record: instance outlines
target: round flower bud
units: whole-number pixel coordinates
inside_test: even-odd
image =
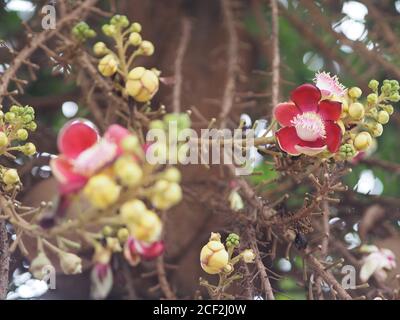
[[[32,121],[32,122],[29,123],[25,125],[25,128],[33,132],[34,131],[37,129],[37,125],[36,123]]]
[[[143,41],[142,41],[139,48],[141,53],[146,56],[152,56],[155,50],[154,45],[149,41],[145,40]]]
[[[36,146],[32,143],[28,142],[30,143],[27,143],[23,146],[21,151],[27,156],[31,156],[35,154],[36,152]]]
[[[142,38],[140,34],[136,32],[132,32],[129,37],[129,43],[134,46],[139,46],[141,44],[142,40]]]
[[[13,112],[6,112],[5,115],[5,119],[7,122],[11,122],[16,118],[16,114]]]
[[[373,137],[377,137],[381,136],[383,132],[383,128],[382,124],[378,123],[375,123],[372,128],[371,131],[371,133]]]
[[[202,248],[200,255],[200,261],[202,269],[206,272],[210,274],[217,274],[223,271],[228,264],[229,260],[229,255],[221,241],[211,240]]]
[[[254,254],[253,250],[249,249],[245,249],[247,250],[244,250],[241,254],[244,262],[247,263],[253,263],[255,258],[255,254]]]
[[[2,176],[3,182],[7,185],[13,185],[19,182],[20,180],[17,170],[13,169],[7,169],[3,174],[3,178]]]
[[[354,147],[359,151],[364,151],[369,148],[372,143],[372,139],[371,135],[367,132],[366,133],[365,131],[358,134],[357,135],[354,140]]]
[[[104,209],[116,202],[120,194],[120,187],[108,176],[104,174],[99,174],[90,178],[83,191],[84,194],[93,206],[99,209]]]
[[[179,184],[175,183],[170,183],[167,189],[164,194],[164,198],[169,202],[170,206],[172,206],[178,203],[182,200],[182,190]]]
[[[108,51],[106,44],[103,42],[98,42],[94,45],[93,50],[96,56],[104,56]]]
[[[119,171],[116,172],[118,178],[123,186],[132,187],[137,185],[140,184],[143,174],[141,167],[138,164],[134,163],[130,163],[121,167]]]
[[[166,169],[163,174],[163,178],[168,181],[171,182],[179,183],[181,180],[181,175],[180,171],[176,168],[175,167],[171,167],[167,169]]]
[[[131,31],[134,32],[140,33],[142,29],[142,27],[140,23],[135,22],[133,23],[132,24],[130,28]]]
[[[110,21],[111,25],[119,26],[123,28],[125,28],[129,26],[129,21],[127,17],[128,16],[122,15],[117,14],[112,17]]]
[[[113,228],[112,228],[109,226],[104,226],[102,230],[102,234],[107,237],[111,236],[113,233]]]
[[[394,113],[394,109],[392,105],[381,105],[382,109],[386,111],[389,115],[392,115]]]
[[[364,117],[365,113],[365,111],[364,106],[360,103],[352,103],[349,107],[349,116],[355,120],[360,120]]]
[[[345,160],[350,159],[354,157],[356,153],[356,150],[355,150],[353,145],[351,144],[343,144],[339,149],[339,154],[343,160]]]
[[[158,119],[159,120],[155,120],[151,121],[149,125],[149,129],[158,129],[163,130],[165,129],[165,125],[163,121]]]
[[[29,271],[32,273],[33,277],[37,279],[42,280],[46,272],[45,268],[49,266],[52,266],[52,264],[44,252],[39,252],[39,253],[32,261],[30,265]]]
[[[6,134],[2,130],[0,133],[0,148],[6,147],[9,143],[9,140]]]
[[[383,110],[381,111],[379,111],[377,119],[379,123],[384,124],[388,123],[390,118],[389,113]]]
[[[362,93],[362,90],[361,89],[357,87],[354,87],[349,89],[348,94],[351,98],[357,99],[357,98],[361,97]]]
[[[379,82],[376,80],[374,79],[370,81],[368,85],[369,88],[374,91],[377,91],[379,86]]]
[[[128,240],[129,236],[129,232],[127,228],[120,228],[117,233],[117,236],[119,240],[121,243],[125,243]]]
[[[162,228],[162,224],[161,220],[157,214],[152,211],[148,210],[142,215],[136,223],[127,227],[131,229],[131,233],[134,238],[143,241],[151,243],[159,239],[161,235]]]
[[[110,25],[106,24],[107,25],[103,25],[102,30],[105,35],[111,37],[115,35],[117,30],[115,26],[114,25]]]
[[[138,151],[140,149],[140,145],[138,137],[134,135],[129,135],[122,140],[121,145],[122,148],[124,152],[130,153],[134,153]]]
[[[113,75],[117,72],[118,68],[118,60],[111,54],[107,55],[101,59],[98,65],[98,69],[101,74],[106,77],[109,77]]]
[[[81,258],[74,254],[70,253],[60,253],[59,256],[60,262],[60,266],[63,272],[67,275],[71,275],[78,274],[82,272],[82,262]]]
[[[20,129],[18,130],[17,131],[17,138],[22,141],[27,140],[27,139],[29,135],[27,130],[25,129]]]
[[[144,67],[136,67],[130,71],[128,75],[128,79],[126,83],[126,92],[131,96],[138,102],[146,102],[152,99],[152,98],[159,89],[159,80],[157,76],[153,71],[145,69]]]
[[[378,95],[374,93],[372,93],[367,96],[367,100],[369,104],[376,104],[378,101]]]
[[[145,214],[147,210],[146,206],[143,201],[136,199],[132,200],[124,203],[121,207],[120,212],[123,223],[127,225],[131,224],[136,223],[139,221],[140,217],[144,215]]]
[[[228,248],[231,247],[238,247],[240,243],[240,239],[239,235],[235,234],[236,233],[230,233],[226,239],[226,245]]]

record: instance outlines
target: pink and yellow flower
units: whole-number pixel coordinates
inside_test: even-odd
[[[90,177],[99,171],[121,154],[121,141],[130,134],[128,130],[118,125],[111,125],[105,133],[103,138],[101,138],[97,129],[93,123],[84,119],[77,119],[71,121],[64,125],[59,134],[58,139],[58,148],[61,154],[56,158],[52,159],[51,164],[53,174],[60,183],[60,190],[62,194],[66,194],[77,191],[84,187]]]
[[[342,103],[325,99],[321,101],[322,95],[320,89],[311,84],[303,84],[294,90],[291,95],[291,102],[281,103],[276,106],[274,110],[274,116],[282,128],[276,132],[276,137],[281,149],[291,155],[297,156],[303,154],[313,156],[327,150],[332,153],[336,153],[341,143],[342,133],[340,126],[336,123],[340,118],[342,107]]]
[[[142,260],[149,260],[154,259],[159,256],[164,252],[164,241],[157,241],[150,243],[148,243],[134,239],[133,237],[129,237],[125,244],[124,249],[124,254],[125,258],[132,266],[136,266]]]

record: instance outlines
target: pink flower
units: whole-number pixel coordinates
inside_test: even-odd
[[[62,194],[66,194],[74,192],[82,188],[86,183],[89,177],[96,173],[106,165],[114,160],[121,153],[120,144],[123,138],[130,134],[128,130],[118,125],[111,125],[105,133],[104,138],[100,138],[98,131],[93,123],[84,119],[77,119],[66,123],[59,133],[58,138],[58,147],[61,154],[56,158],[51,160],[51,165],[53,174],[60,183],[60,189]]]
[[[130,237],[125,244],[124,249],[124,255],[127,261],[133,266],[137,266],[141,259],[147,260],[151,260],[161,255],[164,251],[164,241],[157,241],[150,244],[137,240],[132,237]]]
[[[274,110],[274,116],[282,128],[276,132],[276,137],[281,149],[291,155],[295,155],[306,154],[312,156],[326,150],[335,153],[338,149],[340,145],[342,137],[341,128],[335,123],[340,118],[342,106],[340,102],[328,100],[321,100],[321,91],[315,86],[311,84],[304,84],[295,89],[291,95],[292,102],[281,103],[276,106]]]
[[[360,278],[362,282],[367,282],[370,277],[374,275],[381,281],[386,280],[387,276],[387,272],[395,268],[396,268],[396,258],[394,254],[391,250],[383,248],[380,249],[373,245],[368,246],[362,246],[360,251],[366,253],[370,254],[364,258],[362,266],[360,272]]]
[[[342,97],[344,96],[346,92],[346,88],[339,81],[336,75],[331,77],[330,73],[322,72],[318,72],[315,76],[314,82],[316,85],[321,91],[323,96],[327,96],[334,95],[338,97]]]

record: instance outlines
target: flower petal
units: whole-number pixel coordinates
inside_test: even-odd
[[[301,111],[306,112],[312,111],[316,112],[318,109],[318,103],[321,98],[321,91],[315,86],[311,84],[303,84],[295,89],[291,95],[292,102],[293,101]]]
[[[342,109],[342,103],[337,101],[326,100],[322,100],[319,104],[319,112],[318,112],[324,120],[336,121],[340,119],[340,117]]]
[[[360,273],[360,280],[363,282],[367,282],[370,277],[378,270],[380,263],[379,257],[373,253],[366,258],[364,263],[361,268]]]
[[[90,147],[98,141],[99,135],[98,131],[93,123],[87,120],[83,119],[76,119],[78,120],[73,120],[65,124],[61,130],[58,136],[58,147],[60,152],[70,159],[74,159],[82,152]]]
[[[335,123],[330,121],[326,121],[325,123],[326,137],[326,144],[330,152],[333,153],[337,152],[341,143],[342,137],[342,132],[340,127]]]
[[[71,163],[64,157],[60,156],[51,160],[50,164],[53,174],[60,184],[60,191],[62,194],[66,194],[74,192],[84,187],[87,181],[87,178],[81,175],[74,172]]]
[[[284,127],[279,130],[275,133],[277,140],[281,149],[291,155],[298,155],[301,153],[294,147],[299,144],[298,143],[302,142],[298,136],[295,128],[293,127]]]
[[[312,147],[296,145],[295,147],[297,151],[303,154],[305,154],[309,156],[314,156],[326,150],[326,146],[318,147]]]
[[[301,113],[300,109],[293,103],[291,102],[287,102],[285,103],[281,103],[279,104],[275,107],[273,112],[276,119],[280,125],[284,127],[293,125],[292,124],[291,122],[294,117],[300,113]]]

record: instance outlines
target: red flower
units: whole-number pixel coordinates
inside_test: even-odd
[[[124,249],[124,255],[126,259],[132,266],[136,266],[140,261],[142,259],[146,260],[150,260],[155,258],[161,255],[164,251],[164,241],[157,241],[149,244],[135,239],[132,237],[130,237],[125,244]]]
[[[113,125],[109,127],[104,136],[101,140],[98,131],[94,124],[84,118],[71,121],[64,125],[58,136],[58,147],[61,154],[56,158],[51,161],[52,172],[60,183],[60,189],[62,194],[74,192],[82,188],[86,183],[89,177],[96,173],[106,165],[114,160],[120,153],[120,144],[123,138],[130,134],[128,130],[118,125]]]
[[[321,91],[315,86],[311,84],[304,84],[295,89],[291,95],[292,102],[282,103],[276,106],[274,110],[274,116],[282,128],[276,132],[276,137],[281,149],[291,155],[295,155],[306,154],[312,156],[326,150],[335,153],[338,149],[340,145],[342,137],[341,128],[335,123],[339,119],[341,114],[342,106],[340,102],[328,100],[321,100]]]

